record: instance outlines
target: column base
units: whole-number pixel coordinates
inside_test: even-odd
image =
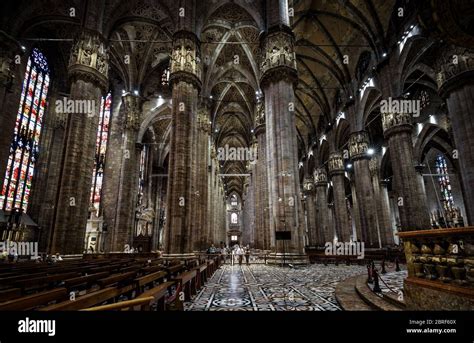
[[[294,253],[281,253],[271,252],[267,257],[267,264],[275,265],[279,265],[283,266],[291,264],[294,265],[306,265],[310,263],[309,258],[306,254]]]

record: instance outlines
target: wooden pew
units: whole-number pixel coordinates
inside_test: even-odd
[[[15,299],[21,297],[21,289],[19,288],[12,288],[1,291],[0,292],[0,302],[3,302]]]
[[[86,294],[77,298],[73,301],[69,300],[39,309],[41,311],[55,311],[60,310],[67,311],[71,311],[84,309],[95,306],[114,299],[119,296],[134,291],[134,285],[128,285],[120,288],[112,287],[106,288]]]
[[[161,284],[148,290],[143,293],[135,299],[146,299],[152,297],[153,300],[147,304],[142,305],[141,310],[148,311],[155,303],[157,311],[165,311],[166,307],[165,298],[169,288],[176,284],[174,281],[169,281]]]
[[[163,280],[167,275],[168,274],[164,271],[159,271],[157,272],[145,275],[141,277],[135,279],[135,281],[137,286],[137,290],[139,293],[143,292],[145,287],[149,285],[154,283],[156,281]]]
[[[137,298],[130,300],[118,302],[116,303],[103,305],[84,309],[79,311],[105,311],[122,310],[122,311],[126,310],[130,310],[130,308],[135,309],[141,310],[143,306],[147,306],[147,304],[149,308],[151,302],[155,300],[151,296],[143,298]]]
[[[112,275],[102,279],[97,280],[97,284],[102,288],[116,284],[118,284],[131,283],[135,277],[137,273],[132,271],[133,272],[129,272],[117,274],[112,274]]]
[[[68,290],[77,289],[82,289],[89,288],[92,284],[97,283],[96,281],[100,279],[103,279],[109,276],[111,274],[108,272],[102,272],[100,273],[91,274],[89,275],[76,277],[67,279],[64,281],[64,285]]]
[[[176,281],[180,284],[181,288],[184,293],[185,297],[185,300],[188,301],[191,299],[191,296],[196,294],[196,281],[197,273],[196,269],[191,271],[185,272],[173,278],[172,281]]]
[[[70,273],[59,274],[55,274],[48,276],[43,276],[37,277],[21,280],[16,281],[11,284],[16,287],[21,288],[23,293],[27,291],[36,290],[47,288],[59,283],[66,279],[80,276],[80,274],[75,272],[68,272]]]
[[[61,301],[68,297],[67,292],[65,288],[57,288],[52,290],[41,292],[11,300],[0,304],[0,311],[13,311],[30,310],[42,305],[45,305],[52,301]]]
[[[169,279],[177,275],[185,269],[184,265],[180,264],[176,265],[174,265],[166,268],[167,274],[168,272],[168,277]]]
[[[196,288],[199,290],[207,281],[207,264],[202,264],[198,266],[195,269],[197,273],[196,284]]]

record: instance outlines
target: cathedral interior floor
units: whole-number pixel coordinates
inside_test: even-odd
[[[338,283],[352,276],[366,273],[366,266],[351,265],[327,266],[316,264],[293,269],[261,264],[234,266],[227,264],[221,267],[191,301],[185,304],[185,310],[192,311],[335,311],[342,310],[335,297],[335,288]]]

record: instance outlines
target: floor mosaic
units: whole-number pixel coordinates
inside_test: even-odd
[[[189,302],[185,304],[185,310],[192,311],[337,311],[341,309],[334,296],[335,286],[341,281],[352,276],[366,273],[366,267],[354,265],[349,266],[343,265],[336,266],[312,265],[292,269],[259,264],[249,266],[227,265],[222,266],[194,298]]]

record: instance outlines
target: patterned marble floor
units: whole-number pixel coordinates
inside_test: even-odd
[[[189,302],[185,303],[185,310],[190,311],[336,311],[341,309],[334,296],[335,288],[338,282],[355,275],[366,273],[366,267],[354,265],[349,266],[343,265],[336,266],[332,265],[311,265],[294,269],[284,268],[259,264],[247,266],[224,265],[216,272],[203,289]]]

